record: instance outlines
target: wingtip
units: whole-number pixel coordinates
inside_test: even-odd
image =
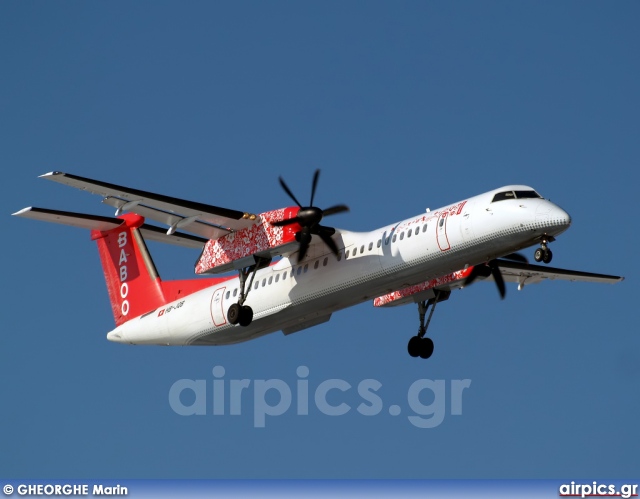
[[[64,173],[59,171],[53,171],[41,175],[37,178],[47,178],[60,175],[64,175]]]
[[[30,206],[22,209],[14,213],[12,213],[12,216],[20,216],[32,210],[33,207]]]

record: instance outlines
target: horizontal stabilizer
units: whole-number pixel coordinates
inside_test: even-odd
[[[33,207],[29,207],[12,214],[15,216],[77,227],[90,230],[107,231],[116,228],[122,224],[122,220],[116,218],[62,211]]]
[[[28,207],[13,214],[14,216],[55,223],[91,230],[104,232],[119,227],[124,221],[119,218],[102,216],[55,210],[33,207]],[[171,235],[167,235],[166,230],[152,225],[144,224],[139,228],[145,240],[160,242],[197,249],[202,249],[208,240],[180,232],[176,232]]]

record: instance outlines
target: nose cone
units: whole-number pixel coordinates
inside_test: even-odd
[[[550,214],[550,221],[554,224],[565,228],[565,229],[569,227],[571,223],[571,217],[566,211],[556,205],[552,210]]]
[[[571,218],[569,214],[561,208],[548,200],[540,200],[535,212],[535,221],[537,226],[544,229],[546,234],[556,236],[568,229],[571,223]]]

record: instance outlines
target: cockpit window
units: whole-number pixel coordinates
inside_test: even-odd
[[[515,196],[513,191],[505,191],[496,194],[493,199],[491,203],[509,199],[515,199]]]
[[[527,190],[523,191],[515,191],[515,194],[518,199],[535,198],[543,198],[536,191],[532,190]]]
[[[492,200],[492,203],[504,200],[511,199],[543,198],[536,191],[532,190],[519,190],[517,191],[507,191],[501,192],[496,194]]]

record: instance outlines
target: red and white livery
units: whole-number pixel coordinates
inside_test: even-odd
[[[322,210],[312,206],[319,174],[316,170],[309,205],[303,207],[281,178],[280,184],[296,205],[258,215],[184,200],[58,172],[47,173],[41,177],[96,194],[116,210],[115,218],[28,207],[13,215],[89,229],[98,246],[116,326],[106,337],[111,341],[133,344],[188,345],[220,345],[242,342],[276,331],[290,334],[327,321],[335,311],[371,300],[376,308],[417,303],[419,316],[418,333],[409,340],[408,349],[411,356],[431,357],[434,342],[425,335],[437,303],[448,299],[453,289],[460,288],[478,279],[493,280],[504,298],[506,282],[517,282],[519,288],[548,279],[609,283],[621,282],[622,277],[567,270],[532,264],[516,251],[535,246],[534,260],[548,264],[553,256],[548,245],[571,225],[570,215],[526,185],[509,185],[367,232],[352,232],[322,225],[322,218],[349,210],[344,204]],[[201,250],[195,269],[196,274],[227,274],[222,276],[170,281],[160,279],[144,240],[160,241]],[[169,228],[147,224],[151,219]]]

